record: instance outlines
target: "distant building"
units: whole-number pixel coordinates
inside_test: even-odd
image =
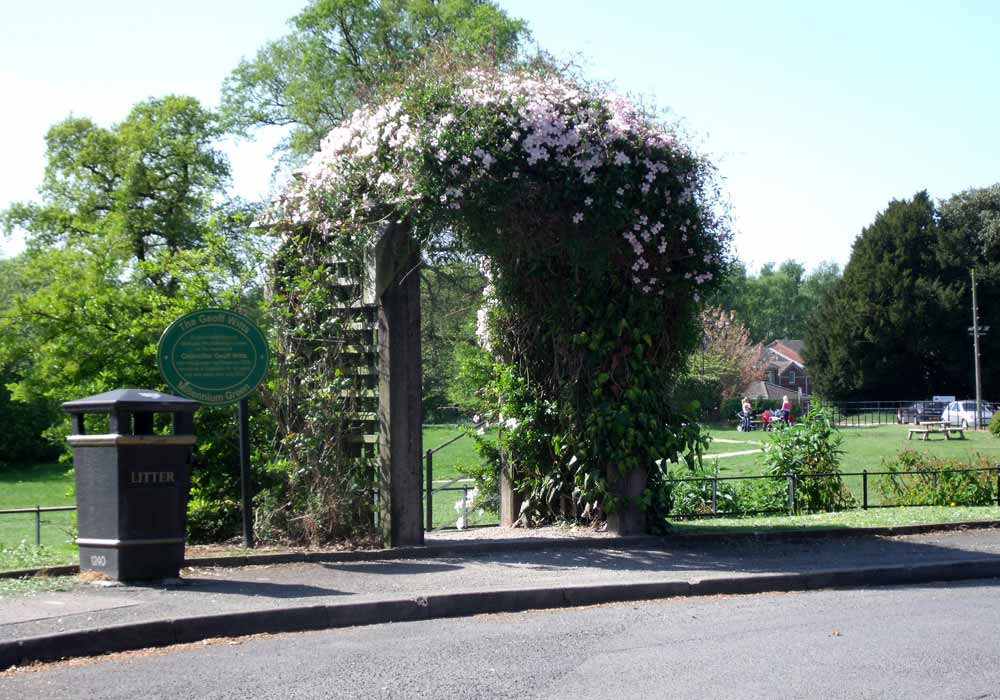
[[[781,399],[785,394],[793,399],[799,395],[808,396],[810,392],[810,383],[802,355],[804,344],[802,340],[778,339],[764,348],[763,367],[762,378],[748,385],[746,395],[751,398],[760,398]]]

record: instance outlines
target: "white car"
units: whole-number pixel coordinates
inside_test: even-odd
[[[949,403],[944,409],[942,413],[941,420],[950,424],[966,428],[975,424],[976,404],[974,400],[966,400],[964,401],[954,401]],[[986,402],[982,402],[980,417],[980,425],[984,426],[988,424],[992,418],[993,413]]]

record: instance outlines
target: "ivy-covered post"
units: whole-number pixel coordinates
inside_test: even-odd
[[[375,282],[378,301],[379,399],[378,415],[380,430],[379,446],[381,522],[384,543],[391,547],[421,545],[424,541],[421,494],[422,434],[419,246],[413,238],[409,223],[389,223],[385,228],[376,248]]]
[[[636,468],[624,475],[620,474],[619,469],[615,464],[608,468],[608,477],[609,491],[618,498],[618,505],[614,512],[608,514],[607,521],[608,531],[620,536],[642,535],[646,533],[646,514],[641,505],[641,497],[647,485],[648,474],[646,469]]]

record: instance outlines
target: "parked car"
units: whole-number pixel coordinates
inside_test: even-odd
[[[960,427],[965,428],[975,425],[976,405],[975,400],[951,401],[945,408],[942,413],[941,420]],[[989,423],[993,416],[993,412],[990,405],[983,401],[980,416],[980,425],[985,425]]]
[[[907,406],[903,406],[897,409],[897,423],[904,424],[914,424],[924,421],[934,421],[941,420],[942,413],[947,404],[943,402],[927,401],[920,401]]]

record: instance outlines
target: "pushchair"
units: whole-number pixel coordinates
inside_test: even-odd
[[[770,420],[768,423],[768,430],[769,430],[778,425],[785,427],[789,426],[791,423],[790,411],[783,409],[777,409],[771,412]]]
[[[739,422],[736,429],[741,432],[749,432],[753,430],[753,422],[752,424],[753,413],[740,411],[735,414]]]

